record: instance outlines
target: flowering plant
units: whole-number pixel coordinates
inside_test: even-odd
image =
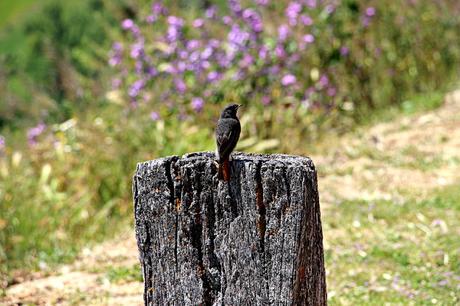
[[[459,60],[460,56],[450,45],[454,32],[458,32],[458,27],[437,28],[435,20],[460,9],[458,4],[448,1],[436,5],[429,1],[396,1],[391,5],[379,1],[303,0],[284,2],[264,0],[245,1],[228,0],[226,7],[208,6],[199,16],[179,15],[175,7],[168,8],[160,2],[154,2],[146,13],[136,20],[124,19],[120,25],[128,34],[125,42],[114,42],[109,63],[119,71],[113,81],[113,89],[122,89],[133,108],[144,102],[157,113],[165,108],[173,110],[182,117],[201,111],[206,104],[234,101],[247,104],[300,109],[305,113],[330,114],[337,111],[347,111],[351,114],[360,114],[356,110],[400,103],[406,96],[418,91],[436,87],[440,79],[454,72],[444,59]],[[433,56],[432,52],[414,51],[414,43],[434,45],[440,35],[445,37],[435,54],[443,51],[443,56]],[[424,31],[429,28],[438,30]]]
[[[109,64],[118,68],[119,74],[113,81],[114,89],[124,85],[132,106],[137,106],[139,102],[150,102],[154,99],[170,108],[177,108],[184,113],[189,109],[199,113],[207,101],[219,102],[223,100],[232,99],[248,101],[255,97],[266,106],[274,101],[288,96],[306,107],[319,107],[323,104],[333,105],[338,92],[331,69],[319,65],[313,60],[317,57],[314,46],[317,36],[321,35],[321,27],[314,24],[330,17],[335,13],[337,1],[294,1],[289,3],[280,17],[273,23],[270,19],[270,6],[276,5],[266,1],[255,1],[244,6],[237,0],[228,0],[228,12],[219,12],[215,6],[208,7],[202,16],[190,20],[174,15],[160,2],[154,2],[148,15],[137,23],[130,19],[122,20],[121,27],[129,33],[128,42],[123,44],[117,42],[113,44]],[[367,26],[376,12],[372,6],[366,9]],[[341,56],[346,57],[349,53],[349,47],[340,44]]]

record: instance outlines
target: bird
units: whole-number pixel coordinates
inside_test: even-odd
[[[230,178],[230,155],[236,146],[240,136],[241,128],[240,122],[237,116],[237,112],[241,105],[237,104],[230,104],[225,107],[222,112],[216,126],[215,133],[217,147],[216,150],[216,161],[218,165],[218,178],[228,182]]]

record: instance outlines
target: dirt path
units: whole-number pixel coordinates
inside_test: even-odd
[[[402,117],[388,123],[383,123],[341,138],[329,139],[329,143],[325,143],[320,155],[312,157],[319,169],[319,184],[323,214],[333,207],[332,203],[345,199],[401,199],[409,191],[418,193],[422,196],[434,188],[455,183],[460,179],[460,90],[447,96],[445,105],[437,110],[408,117]],[[132,274],[138,273],[137,249],[132,230],[128,230],[125,234],[115,240],[104,243],[90,250],[84,250],[79,258],[73,264],[64,266],[48,276],[37,276],[8,288],[6,297],[1,303],[8,305],[26,304],[53,305],[83,304],[88,305],[142,305],[142,283],[138,280],[133,280]]]

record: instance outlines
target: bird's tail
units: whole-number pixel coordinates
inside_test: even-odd
[[[229,159],[225,159],[222,163],[219,163],[218,172],[218,176],[219,180],[229,181],[230,179],[230,166]]]

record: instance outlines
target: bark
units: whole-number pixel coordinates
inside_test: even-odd
[[[229,182],[217,180],[217,168],[214,163],[214,153],[190,153],[180,158],[175,156],[139,163],[133,181],[133,191],[136,235],[144,279],[144,300],[146,305],[326,305],[326,289],[319,201],[316,170],[311,160],[303,157],[283,155],[259,155],[235,153],[231,165],[231,178]]]

